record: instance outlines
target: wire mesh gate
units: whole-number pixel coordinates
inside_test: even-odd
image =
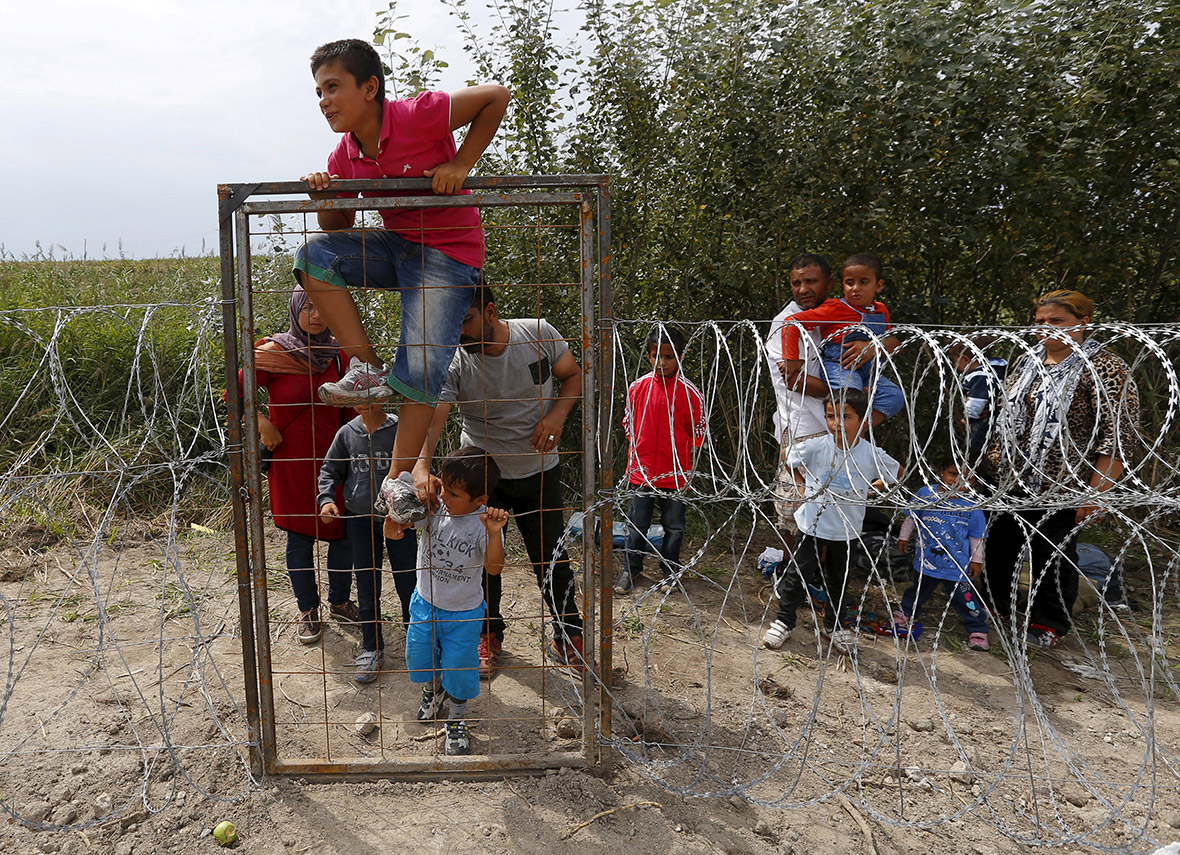
[[[611,671],[611,538],[590,536],[595,531],[611,532],[610,505],[595,498],[613,483],[610,435],[612,364],[609,185],[607,175],[487,177],[466,182],[475,195],[307,199],[305,182],[219,185],[221,275],[227,388],[241,393],[228,395],[236,557],[246,695],[253,764],[258,772],[306,776],[483,777],[536,772],[555,767],[601,767],[606,760],[600,740],[610,734],[609,678]],[[258,427],[258,397],[253,344],[264,331],[257,327],[264,304],[284,304],[294,283],[289,272],[258,271],[258,240],[266,239],[281,263],[288,246],[275,253],[282,241],[309,235],[308,218],[319,210],[349,210],[363,213],[380,208],[418,209],[477,205],[482,210],[489,249],[484,281],[500,276],[521,316],[556,311],[576,332],[560,327],[582,368],[583,382],[580,443],[564,442],[562,454],[581,463],[564,471],[579,482],[563,491],[578,498],[564,510],[584,513],[580,549],[568,529],[562,539],[581,575],[580,609],[584,619],[585,672],[550,665],[541,653],[547,641],[544,604],[527,560],[514,562],[511,540],[504,578],[520,580],[512,618],[525,642],[511,642],[507,668],[481,688],[482,709],[468,715],[477,735],[471,756],[443,756],[434,732],[413,720],[416,701],[404,668],[387,660],[373,689],[353,683],[348,659],[349,634],[324,620],[324,637],[315,647],[298,646],[290,636],[292,606],[271,602],[291,593],[283,573],[267,569],[268,534],[274,540],[274,527],[267,526]],[[376,348],[391,350],[395,342],[381,341],[374,333],[398,301],[357,294],[357,301]],[[425,192],[431,187],[428,179],[337,181],[339,191]],[[317,586],[323,579],[323,556],[317,552]]]

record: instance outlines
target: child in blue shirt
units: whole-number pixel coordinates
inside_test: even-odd
[[[390,467],[397,430],[397,419],[386,414],[380,401],[355,407],[360,414],[339,429],[324,458],[318,480],[320,517],[326,522],[343,515],[355,573],[362,634],[362,650],[355,660],[355,680],[365,684],[376,679],[383,659],[384,640],[378,616],[382,584],[383,549],[388,553],[395,586],[401,599],[403,624],[409,627],[409,605],[415,584],[416,538],[393,540],[382,537],[384,512],[376,509],[374,503]],[[344,512],[335,503],[336,489],[342,482],[344,486]]]
[[[917,494],[920,505],[909,511],[900,533],[898,546],[901,552],[906,552],[915,530],[918,538],[914,559],[915,581],[903,594],[899,610],[893,614],[896,635],[903,636],[911,634],[920,611],[940,584],[950,591],[952,604],[964,622],[970,649],[984,651],[989,649],[987,617],[971,580],[980,578],[987,519],[971,495],[953,457],[941,463],[939,483],[922,487]]]

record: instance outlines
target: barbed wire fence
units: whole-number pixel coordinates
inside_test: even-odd
[[[1151,841],[1150,819],[1180,801],[1176,607],[1180,602],[1176,420],[1180,329],[1099,324],[1091,335],[1125,357],[1144,400],[1139,431],[1121,438],[1128,471],[1113,489],[1095,495],[1084,477],[1055,483],[1036,506],[1065,508],[1098,501],[1106,517],[1078,532],[1101,542],[1114,560],[1111,575],[1134,588],[1130,605],[1093,596],[1066,644],[1046,654],[1029,649],[1019,617],[993,632],[993,654],[966,653],[950,606],[931,608],[922,639],[878,635],[863,628],[871,614],[887,621],[908,578],[884,540],[862,539],[848,588],[863,622],[854,655],[843,657],[806,628],[787,650],[762,650],[760,636],[774,615],[774,596],[755,566],[763,548],[783,545],[770,511],[774,471],[765,465],[766,415],[774,401],[761,348],[765,322],[691,324],[683,367],[703,392],[711,427],[688,492],[690,520],[684,569],[676,585],[615,599],[615,668],[608,688],[615,707],[613,733],[601,737],[622,761],[671,791],[698,797],[736,797],[785,811],[822,803],[849,804],[885,827],[928,828],[971,819],[1028,845],[1082,845],[1106,851],[1134,851]],[[0,714],[0,767],[76,793],[67,803],[37,791],[5,790],[0,805],[13,821],[40,829],[81,829],[175,810],[181,822],[197,796],[235,802],[261,785],[250,769],[228,512],[218,299],[186,303],[68,307],[0,312],[0,327],[10,345],[38,354],[6,380],[13,404],[0,423],[16,439],[0,475],[0,505],[9,524],[0,565],[0,616],[7,662]],[[1037,340],[1025,329],[953,330],[898,326],[903,346],[884,367],[907,390],[907,409],[872,435],[904,464],[908,476],[872,502],[892,522],[915,505],[917,488],[933,479],[937,451],[957,447],[962,398],[951,346],[979,350],[980,333],[1014,362],[1036,352]],[[639,343],[651,322],[618,320],[615,335],[616,390],[648,369]],[[92,365],[80,365],[70,338],[84,329],[102,343],[123,343]],[[623,521],[631,489],[622,484],[599,498]],[[151,609],[151,634],[129,633],[127,615]],[[979,500],[987,510],[1013,509],[1028,501],[1003,494]],[[170,329],[187,330],[183,353],[162,346]],[[571,709],[581,703],[574,684],[559,684]],[[118,363],[123,368],[113,389],[100,369]],[[601,427],[619,431],[620,410]]]

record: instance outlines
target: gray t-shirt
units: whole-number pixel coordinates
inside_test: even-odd
[[[479,607],[484,600],[482,579],[487,542],[487,531],[480,517],[487,507],[482,506],[471,514],[454,517],[442,505],[438,511],[416,528],[425,529],[419,539],[417,562],[417,593],[434,607],[448,611],[468,611]]]
[[[533,451],[531,441],[536,424],[554,405],[552,368],[569,348],[562,336],[545,319],[506,319],[510,335],[504,351],[496,356],[467,352],[461,348],[456,352],[440,396],[440,402],[457,404],[463,420],[462,444],[477,447],[492,455],[499,467],[503,478],[515,479],[531,476],[555,466],[559,460],[557,452],[539,454]]]

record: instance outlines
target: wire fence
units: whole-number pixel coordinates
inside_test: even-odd
[[[1095,584],[1083,580],[1070,635],[1052,650],[1029,645],[1026,612],[992,623],[990,652],[969,651],[957,615],[940,596],[927,607],[921,637],[893,635],[893,614],[911,578],[909,559],[897,553],[896,524],[921,505],[918,489],[938,479],[938,460],[950,453],[968,470],[958,356],[1004,356],[1014,370],[1043,346],[1031,330],[894,328],[904,345],[881,366],[906,392],[906,409],[870,434],[906,468],[904,477],[869,501],[880,524],[853,539],[840,618],[858,631],[851,654],[841,653],[819,631],[824,607],[818,590],[788,645],[771,651],[760,644],[778,605],[757,561],[767,547],[786,547],[774,516],[773,443],[766,432],[773,396],[762,351],[765,322],[690,324],[681,367],[702,393],[710,431],[692,467],[683,568],[668,586],[641,584],[613,601],[614,671],[589,678],[611,698],[613,729],[592,737],[662,787],[694,797],[739,797],[784,811],[825,802],[848,804],[887,827],[927,828],[971,819],[1027,845],[1073,845],[1136,852],[1152,840],[1150,820],[1180,801],[1177,641],[1180,580],[1176,422],[1180,330],[1167,326],[1095,325],[1089,338],[1125,361],[1140,396],[1135,428],[1120,428],[1116,449],[1127,470],[1110,490],[1092,487],[1092,437],[1057,435],[1064,468],[1033,497],[1016,490],[1018,457],[1007,457],[1000,489],[974,501],[990,513],[1100,507],[1066,535],[1100,547],[1112,561]],[[0,428],[20,439],[5,452],[0,493],[7,529],[0,558],[0,605],[6,664],[0,716],[0,767],[37,785],[0,796],[2,808],[16,822],[45,829],[78,829],[166,811],[184,812],[196,796],[235,801],[256,790],[244,704],[219,355],[221,304],[205,298],[149,305],[63,306],[0,312],[0,332],[8,352],[26,355],[5,376],[7,406]],[[528,749],[559,752],[583,700],[580,680],[554,679],[531,695],[559,712],[524,715],[539,735]],[[651,370],[641,343],[652,321],[615,319],[615,389]],[[349,751],[373,751],[342,711],[329,715],[327,698],[318,701]],[[623,482],[596,499],[623,522],[637,489]],[[516,622],[544,624],[535,586],[525,578]],[[622,473],[622,391],[599,429],[614,431]],[[278,693],[278,716],[306,718],[308,699]],[[343,695],[351,675],[320,665],[315,678]],[[89,773],[67,804],[49,794],[80,769]],[[278,601],[271,642],[292,647]],[[79,338],[101,346],[90,362],[78,357]],[[1084,353],[1085,371],[1093,374],[1097,352]],[[1127,399],[1106,397],[1104,406],[1126,409]],[[543,665],[522,653],[521,670]]]

